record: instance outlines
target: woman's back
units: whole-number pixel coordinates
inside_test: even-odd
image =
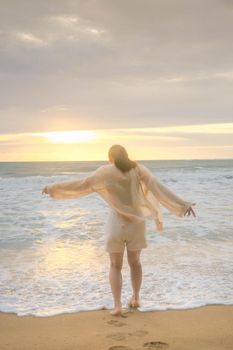
[[[115,165],[109,165],[111,171],[109,174],[109,181],[106,183],[109,194],[119,199],[123,204],[131,206],[135,206],[134,200],[135,196],[135,190],[137,190],[139,186],[139,182],[137,180],[135,176],[135,169],[133,168],[129,171],[124,173],[118,169]]]

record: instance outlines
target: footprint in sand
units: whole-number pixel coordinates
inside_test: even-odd
[[[126,324],[117,320],[111,320],[107,322],[109,325],[112,325],[116,327],[121,327],[126,325]]]
[[[126,340],[127,334],[128,333],[119,333],[121,332],[107,335],[107,338],[109,338],[116,341],[121,341]]]
[[[152,342],[147,342],[143,344],[143,346],[150,350],[151,349],[168,349],[169,346],[170,345],[164,342],[158,341],[150,341]]]
[[[126,346],[111,346],[111,347],[107,349],[109,350],[132,350],[132,349]]]
[[[126,340],[127,337],[130,336],[142,337],[147,335],[148,333],[147,331],[139,330],[134,331],[136,332],[130,333],[125,333],[121,332],[109,334],[108,333],[107,338],[109,338],[116,341],[121,341]],[[146,343],[143,345],[149,349],[155,348],[153,344],[154,342],[148,342],[150,343]],[[113,324],[115,325],[114,322]],[[116,320],[115,322],[117,322]]]
[[[131,333],[128,334],[132,336],[136,336],[140,337],[144,336],[148,334],[148,332],[143,330],[136,330],[135,332]]]

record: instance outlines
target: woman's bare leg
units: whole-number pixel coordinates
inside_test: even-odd
[[[142,268],[140,260],[140,256],[141,250],[133,251],[131,251],[127,250],[127,253],[128,263],[130,267],[131,279],[133,294],[129,301],[129,306],[132,307],[138,307],[140,304],[140,298],[139,296],[142,279]]]
[[[122,279],[121,268],[122,270],[123,258],[123,254],[125,253],[109,253],[110,259],[110,264],[109,279],[113,296],[114,300],[114,308],[111,312],[112,315],[121,315],[121,306],[122,308],[121,299]]]

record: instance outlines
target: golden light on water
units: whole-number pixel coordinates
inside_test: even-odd
[[[44,259],[42,264],[44,269],[48,271],[54,271],[58,270],[61,274],[63,270],[72,269],[74,266],[77,270],[83,270],[87,269],[91,265],[95,266],[95,262],[98,256],[98,249],[91,241],[87,241],[82,243],[78,243],[70,244],[66,242],[55,242],[48,244],[44,253]],[[96,270],[98,270],[98,266],[96,266]]]

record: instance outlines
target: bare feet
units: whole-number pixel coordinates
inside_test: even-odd
[[[116,316],[121,316],[122,314],[122,308],[120,307],[115,307],[110,313],[111,315]]]
[[[131,308],[136,308],[140,307],[140,304],[139,299],[135,298],[136,297],[131,297],[128,302],[128,306]]]

